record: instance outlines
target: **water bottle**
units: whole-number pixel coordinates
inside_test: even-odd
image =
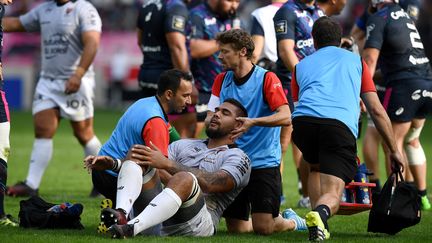
[[[342,196],[341,201],[344,202],[349,203],[353,203],[353,194],[351,190],[349,189],[344,189],[342,193]]]
[[[366,186],[358,186],[356,190],[356,203],[365,204],[370,204],[369,188]],[[368,181],[367,176],[368,172],[365,164],[363,163],[358,167],[357,172],[354,178],[354,181],[357,182],[367,183]]]
[[[55,205],[48,209],[47,208],[47,212],[51,212],[58,213],[63,212],[67,206],[68,205],[64,205],[66,204],[64,203],[56,205]]]

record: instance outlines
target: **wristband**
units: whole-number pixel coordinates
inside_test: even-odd
[[[113,164],[112,171],[116,172],[120,172],[119,171],[121,167],[121,160],[119,159],[113,159]]]

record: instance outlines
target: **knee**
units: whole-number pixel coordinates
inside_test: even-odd
[[[420,128],[410,128],[410,129],[407,135],[405,136],[404,147],[407,157],[409,165],[421,165],[425,163],[426,161],[426,157],[423,149],[420,143],[419,138],[423,127],[418,127]]]
[[[90,128],[86,128],[81,130],[80,129],[76,130],[74,130],[74,136],[76,137],[80,144],[84,145],[85,146],[94,136],[93,130],[90,126]]]
[[[262,235],[269,235],[273,233],[274,231],[274,226],[273,222],[264,222],[263,221],[256,223],[257,222],[253,222],[253,229],[254,233]]]

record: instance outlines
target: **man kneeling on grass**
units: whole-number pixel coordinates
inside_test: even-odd
[[[194,140],[186,139],[175,142],[170,145],[167,158],[152,143],[149,147],[142,145],[135,145],[131,148],[125,161],[121,163],[118,180],[116,209],[107,208],[102,210],[101,215],[103,223],[108,227],[113,238],[127,238],[132,237],[149,228],[162,223],[160,235],[176,235],[209,236],[215,234],[222,213],[238,194],[248,184],[251,168],[249,159],[243,151],[235,147],[232,137],[232,131],[242,126],[242,122],[235,119],[239,117],[247,117],[247,111],[239,102],[233,99],[228,99],[218,107],[206,127],[207,140]],[[157,169],[165,186],[164,190],[156,196],[135,219],[131,214],[132,205],[142,192],[141,188],[146,186],[142,178],[146,171]],[[85,161],[87,168],[100,170],[110,168],[116,163],[114,159],[106,156],[89,156]],[[294,213],[291,220],[293,231],[296,227],[297,223],[303,220]],[[128,215],[131,219],[127,221]]]

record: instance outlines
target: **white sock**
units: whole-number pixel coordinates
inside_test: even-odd
[[[182,201],[178,195],[174,191],[169,188],[165,188],[161,193],[157,195],[141,213],[135,218],[129,221],[128,224],[134,224],[134,235],[140,234],[140,232],[160,223],[170,218],[177,212],[181,205]]]
[[[91,139],[90,139],[84,147],[85,158],[86,157],[90,155],[96,155],[98,154],[101,147],[101,143],[100,142],[96,136],[95,136]]]
[[[9,135],[10,133],[10,123],[8,122],[2,122],[4,123],[0,123],[0,159],[5,160],[3,161],[7,162],[10,149]]]
[[[127,215],[129,214],[132,208],[133,204],[138,197],[140,195],[143,181],[142,172],[143,174],[141,167],[135,163],[130,161],[123,162],[118,176],[117,185],[116,207],[125,210]]]
[[[33,145],[33,149],[31,155],[29,169],[28,174],[26,180],[26,184],[30,187],[34,189],[38,189],[40,185],[43,175],[52,157],[53,149],[53,139],[40,139],[36,138]]]

